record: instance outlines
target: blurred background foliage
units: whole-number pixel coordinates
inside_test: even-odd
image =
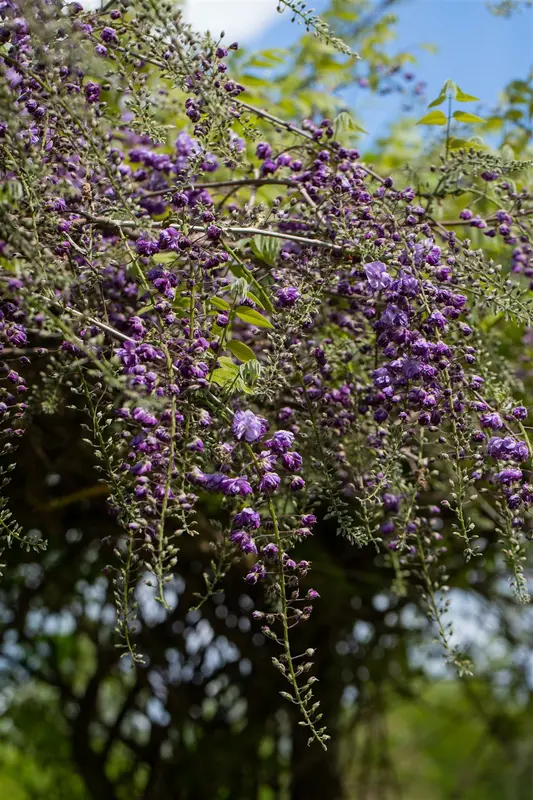
[[[297,631],[297,650],[315,646],[322,706],[333,737],[328,754],[308,747],[288,704],[276,701],[279,677],[270,664],[270,649],[250,618],[255,596],[237,568],[226,580],[224,590],[194,613],[195,592],[201,592],[215,530],[206,517],[198,537],[182,543],[178,574],[173,585],[173,610],[167,615],[145,599],[139,586],[140,617],[139,650],[150,654],[135,672],[115,648],[113,611],[106,571],[115,530],[105,506],[105,488],[98,484],[76,412],[55,407],[52,396],[47,417],[34,418],[20,450],[10,506],[24,527],[49,541],[42,556],[11,551],[0,588],[0,797],[9,800],[324,800],[388,800],[528,800],[533,790],[532,609],[516,606],[505,580],[500,556],[488,545],[483,558],[465,565],[459,545],[451,555],[451,618],[457,638],[477,664],[474,678],[459,680],[445,665],[415,591],[403,596],[391,594],[392,572],[372,549],[353,550],[323,521],[312,540],[303,544],[301,556],[313,560],[313,581],[325,602],[317,603],[312,624]],[[444,135],[416,125],[428,102],[413,51],[391,50],[397,0],[333,0],[324,17],[362,59],[345,58],[307,33],[287,50],[236,53],[233,75],[248,87],[246,100],[286,119],[337,118],[338,137],[357,147],[366,121],[345,104],[345,90],[356,83],[379,96],[396,91],[404,97],[403,117],[376,138],[363,157],[382,174],[435,188]],[[508,85],[498,109],[484,109],[485,124],[457,134],[488,150],[519,159],[530,158],[533,86],[527,74]],[[485,335],[513,366],[518,364],[527,378],[533,353],[524,332],[497,318]],[[454,219],[467,204],[483,217],[495,206],[487,185],[467,195],[459,183],[456,193],[437,202],[438,219]],[[511,258],[478,231],[471,232],[483,248],[500,261]],[[257,197],[268,203],[277,191],[262,186]],[[482,531],[482,545],[494,542],[494,532]]]

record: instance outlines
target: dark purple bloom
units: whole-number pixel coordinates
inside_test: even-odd
[[[291,472],[295,472],[300,470],[303,462],[302,456],[295,451],[288,451],[290,452],[282,453],[281,460],[285,469]]]
[[[136,407],[133,411],[132,415],[135,420],[145,426],[153,426],[157,425],[157,418],[152,414],[140,407]]]
[[[387,493],[383,495],[383,503],[386,510],[390,512],[394,513],[398,512],[399,508],[400,501],[398,497],[392,494]]]
[[[151,241],[147,239],[140,237],[136,243],[136,249],[138,254],[144,256],[151,256],[159,251],[159,243],[155,241]]]
[[[287,287],[285,288],[281,288],[277,291],[276,296],[276,304],[279,308],[290,307],[294,306],[300,297],[300,291],[295,287]]]
[[[295,491],[299,491],[305,488],[305,483],[304,479],[299,476],[295,476],[291,481],[290,486],[291,490]]]
[[[270,157],[272,153],[272,149],[270,145],[264,142],[260,142],[256,148],[256,156],[262,160],[264,160]]]
[[[236,527],[256,529],[260,528],[260,514],[249,507],[245,507],[239,512],[235,516],[233,520],[233,525]]]
[[[295,441],[295,435],[289,431],[279,430],[274,434],[272,438],[265,443],[270,449],[279,454],[288,451]]]
[[[262,477],[260,481],[259,486],[260,491],[267,493],[273,492],[277,490],[280,484],[280,478],[277,473],[271,472],[266,472]]]
[[[85,93],[86,99],[88,103],[94,103],[98,102],[100,98],[101,88],[99,84],[89,81],[85,86]]]
[[[241,477],[233,478],[224,477],[220,482],[220,489],[223,494],[230,496],[236,496],[238,495],[245,496],[253,493],[251,485],[245,478]]]
[[[504,423],[500,416],[495,412],[489,412],[481,416],[481,423],[482,427],[490,428],[494,430],[498,430],[502,428]]]
[[[247,554],[254,553],[252,554],[257,554],[257,547],[252,537],[245,531],[237,531],[231,534],[231,541],[238,545],[243,552]]]
[[[118,38],[115,29],[108,27],[104,27],[101,33],[101,37],[104,42],[108,44],[110,43],[114,43],[118,42]]]
[[[495,479],[500,483],[507,485],[517,481],[521,480],[522,476],[522,470],[518,468],[508,467],[501,471],[495,475]]]

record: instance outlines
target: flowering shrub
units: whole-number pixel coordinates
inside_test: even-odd
[[[77,3],[3,1],[0,141],[3,192],[0,202],[3,479],[7,486],[17,443],[31,414],[71,405],[85,412],[87,436],[109,495],[109,510],[124,533],[114,544],[114,583],[118,632],[131,659],[142,659],[135,646],[136,585],[147,581],[162,607],[183,536],[199,534],[199,512],[215,508],[227,523],[221,531],[199,606],[208,600],[237,558],[247,564],[246,583],[264,587],[264,606],[252,614],[277,651],[272,662],[288,682],[285,697],[298,706],[310,736],[324,746],[328,738],[313,693],[312,652],[293,653],[290,629],[313,618],[312,564],[295,556],[298,543],[313,535],[317,509],[326,497],[329,517],[354,547],[375,547],[395,570],[395,591],[404,594],[410,581],[419,588],[448,658],[465,674],[471,665],[451,644],[442,617],[447,578],[447,535],[461,538],[466,559],[480,555],[478,521],[484,514],[494,520],[519,601],[529,601],[522,549],[531,529],[530,446],[524,386],[489,337],[495,315],[530,327],[533,310],[522,276],[532,278],[530,233],[531,197],[508,177],[527,166],[477,150],[447,148],[435,181],[418,179],[414,188],[377,173],[335,138],[338,120],[305,120],[298,126],[246,102],[246,88],[232,78],[227,59],[231,46],[192,33],[172,6],[144,0],[85,15]],[[481,185],[493,187],[497,209],[485,219],[464,207],[458,220],[441,219],[446,196]],[[7,543],[44,547],[14,521],[4,498],[0,519]],[[496,265],[455,230],[497,242],[511,270]],[[305,23],[351,58],[325,26],[296,5]],[[454,513],[452,531],[440,533],[442,508]]]

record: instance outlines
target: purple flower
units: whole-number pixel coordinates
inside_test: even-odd
[[[388,386],[391,382],[391,377],[388,370],[384,367],[380,367],[372,372],[372,378],[374,383],[377,387],[382,389]]]
[[[300,297],[300,291],[295,287],[287,287],[285,288],[281,288],[277,291],[276,296],[276,304],[279,308],[290,307],[294,306]]]
[[[299,476],[295,476],[291,481],[290,486],[291,490],[294,491],[299,491],[305,488],[305,483],[304,479]]]
[[[259,486],[260,491],[267,493],[273,492],[277,490],[280,484],[280,478],[277,473],[271,472],[266,472],[262,477],[260,481]]]
[[[292,432],[284,430],[279,430],[274,434],[272,438],[265,443],[270,449],[279,454],[288,451],[293,444],[295,439],[294,435]]]
[[[232,431],[236,439],[239,441],[243,439],[249,443],[254,442],[263,437],[268,429],[268,422],[263,418],[256,415],[250,410],[242,411],[235,412],[232,428]]]
[[[392,494],[387,493],[383,495],[383,503],[386,510],[390,512],[394,513],[398,512],[399,508],[400,501],[398,497]]]
[[[253,566],[251,570],[247,575],[245,579],[246,582],[253,585],[259,580],[263,579],[266,575],[266,571],[265,567],[262,563],[258,562]]]
[[[111,43],[117,43],[118,39],[115,29],[108,27],[104,27],[101,33],[101,37],[104,42],[108,44]]]
[[[250,484],[245,478],[241,477],[233,478],[224,477],[220,482],[220,489],[223,494],[230,496],[236,496],[238,495],[245,496],[254,492]]]
[[[516,481],[519,481],[522,477],[522,470],[518,468],[508,467],[495,475],[495,479],[500,483],[507,485]]]
[[[518,407],[513,408],[512,413],[515,418],[519,420],[523,420],[527,418],[528,413],[526,408],[522,406],[518,406]]]
[[[135,420],[145,426],[152,426],[157,425],[157,418],[141,407],[136,407],[133,411],[132,415]]]
[[[529,460],[530,455],[528,447],[524,441],[520,441],[516,443],[514,454],[514,460],[520,462]]]
[[[233,520],[233,526],[238,527],[254,529],[258,529],[260,526],[260,514],[249,507],[245,507],[239,512],[235,516]]]
[[[509,459],[519,461],[526,461],[529,457],[529,451],[527,446],[524,442],[515,440],[511,437],[491,437],[487,447],[489,455],[498,460]]]
[[[85,93],[86,99],[88,103],[97,103],[100,98],[101,88],[99,84],[89,81],[85,86]]]
[[[291,472],[295,472],[300,470],[303,462],[302,456],[295,451],[290,451],[282,454],[281,458],[283,465],[286,470]]]
[[[498,430],[502,428],[504,423],[498,413],[492,412],[481,415],[481,423],[482,427],[490,428],[494,430]]]
[[[140,237],[136,243],[136,249],[138,254],[144,256],[151,256],[159,251],[159,243],[155,241],[151,241],[147,239]]]
[[[254,553],[252,554],[257,554],[257,547],[252,537],[245,531],[237,531],[231,534],[231,541],[239,546],[242,551],[247,554]]]
[[[272,153],[272,149],[269,144],[264,142],[260,142],[256,148],[256,156],[262,160],[264,160],[270,157]]]
[[[200,152],[200,148],[197,141],[190,136],[186,131],[181,131],[178,135],[175,142],[176,151],[179,156],[186,157]]]
[[[407,314],[395,304],[388,304],[379,321],[380,325],[384,327],[393,329],[407,326],[408,322]]]
[[[300,521],[302,525],[310,527],[315,525],[317,521],[317,519],[315,515],[311,514],[308,514],[301,516]]]
[[[262,555],[267,558],[275,559],[278,554],[278,547],[273,543],[269,543],[262,548]]]
[[[364,266],[364,270],[370,287],[375,291],[389,288],[392,282],[391,276],[387,273],[385,264],[379,261],[369,263]]]
[[[429,322],[433,323],[436,327],[440,329],[444,329],[446,325],[446,319],[440,311],[436,310],[430,314],[429,318]]]
[[[21,74],[13,67],[9,67],[5,72],[5,76],[8,83],[11,88],[15,88],[21,83],[23,79]]]
[[[6,335],[11,344],[17,347],[27,344],[27,334],[25,328],[21,325],[15,323],[10,327],[6,330]]]

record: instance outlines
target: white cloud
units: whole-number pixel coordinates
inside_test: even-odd
[[[225,41],[230,42],[235,40],[244,42],[248,42],[269,27],[275,21],[277,5],[277,0],[185,0],[185,18],[196,30],[203,31],[208,30],[217,38],[221,31],[225,31]]]
[[[248,43],[265,30],[276,20],[278,0],[184,0],[184,15],[186,20],[197,30],[201,32],[210,31],[214,37],[218,37],[221,31],[225,32],[225,40],[228,44],[235,40]],[[100,0],[80,0],[86,9],[94,9],[100,7]]]

